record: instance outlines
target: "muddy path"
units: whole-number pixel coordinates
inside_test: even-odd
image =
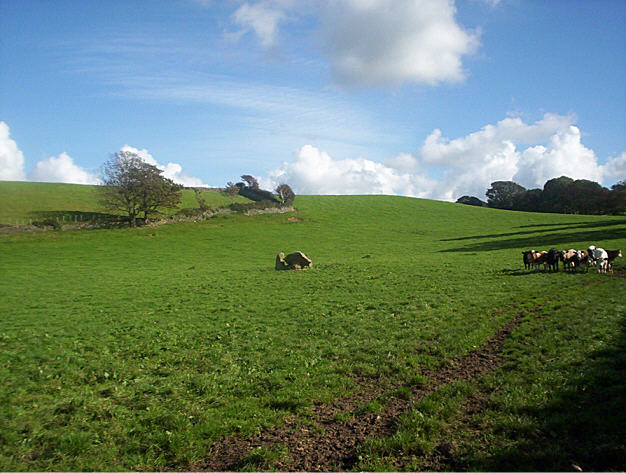
[[[477,379],[493,372],[503,364],[501,353],[503,344],[526,315],[537,312],[549,301],[530,309],[519,312],[479,348],[461,357],[450,359],[446,365],[436,370],[424,370],[419,374],[425,378],[423,385],[409,387],[411,395],[398,397],[386,396],[384,411],[377,413],[359,413],[359,407],[403,386],[390,386],[367,379],[357,380],[359,388],[356,393],[348,397],[340,398],[329,404],[315,403],[305,425],[288,420],[282,425],[245,438],[234,436],[223,438],[212,446],[210,456],[202,463],[190,465],[192,470],[207,471],[229,471],[241,469],[254,449],[280,446],[289,452],[288,458],[271,464],[276,469],[293,471],[338,471],[351,469],[358,462],[357,451],[367,438],[388,436],[395,432],[397,420],[417,401],[445,385],[458,381]]]

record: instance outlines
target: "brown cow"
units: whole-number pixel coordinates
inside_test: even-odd
[[[560,258],[563,263],[564,270],[571,269],[575,269],[578,263],[578,257],[577,250],[573,249],[563,250],[560,255]]]

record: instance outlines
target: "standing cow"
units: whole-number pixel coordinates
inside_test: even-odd
[[[578,254],[577,250],[573,249],[565,250],[560,252],[560,258],[563,264],[564,271],[571,270],[575,269],[578,265]]]
[[[607,255],[608,259],[608,268],[609,272],[613,273],[613,264],[614,260],[618,257],[622,257],[622,255],[621,250],[617,249],[618,250],[606,250]]]
[[[602,248],[597,248],[592,244],[588,249],[590,259],[596,263],[598,268],[598,273],[606,273],[608,270],[608,255],[606,251]]]
[[[530,270],[532,266],[533,263],[535,250],[530,250],[526,251],[521,252],[523,256],[523,261],[525,270]]]
[[[546,262],[550,271],[554,271],[559,272],[559,264],[560,254],[559,250],[555,248],[551,248],[547,253]]]

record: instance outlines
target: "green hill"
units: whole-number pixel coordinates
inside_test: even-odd
[[[88,185],[27,182],[18,182],[0,181],[0,224],[15,225],[24,225],[30,222],[50,218],[58,218],[69,222],[75,219],[89,220],[96,219],[107,211],[98,204],[98,186]],[[230,204],[231,200],[215,190],[207,189],[202,191],[202,196],[210,207],[216,207]],[[198,208],[199,206],[192,189],[183,189],[181,208]],[[238,202],[245,202],[244,198],[238,198]],[[173,213],[177,210],[170,210],[169,214]]]
[[[346,458],[324,465],[329,469],[518,469],[570,469],[574,459],[590,469],[608,469],[602,461],[620,452],[624,413],[615,407],[625,383],[611,363],[598,372],[599,359],[623,344],[624,259],[617,260],[615,274],[523,272],[521,250],[597,246],[626,249],[626,221],[622,218],[520,213],[391,196],[296,196],[294,213],[251,216],[223,214],[199,223],[180,223],[151,228],[130,228],[0,235],[0,470],[105,470],[276,469],[316,469],[314,464],[298,463],[298,449],[291,442],[305,431],[328,440],[311,450],[323,453],[334,437],[363,421],[377,439],[358,438]],[[44,212],[98,212],[91,187],[0,182],[2,218]],[[492,343],[493,336],[515,321],[515,329],[484,373],[451,378],[447,387],[436,376]],[[595,406],[594,419],[613,418],[618,428],[605,438],[594,423],[578,411],[553,408],[558,420],[544,413],[551,399],[586,405],[577,386],[604,390],[608,381],[613,391],[598,395],[607,402]],[[308,271],[274,271],[277,252],[304,251],[314,262]],[[218,453],[249,441],[258,432],[271,432],[266,443],[250,441],[250,448],[224,460]],[[373,429],[374,422],[395,409],[389,429]],[[577,440],[560,432],[574,421],[582,433]],[[546,458],[544,436],[552,438],[557,454]],[[518,449],[544,456],[511,455]],[[335,399],[354,400],[332,408]],[[599,437],[604,443],[589,450]],[[581,461],[578,452],[591,450]]]

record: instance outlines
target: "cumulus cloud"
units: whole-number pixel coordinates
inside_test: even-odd
[[[310,145],[303,146],[295,155],[292,162],[284,163],[260,182],[269,187],[282,182],[290,184],[296,193],[313,194],[394,194],[452,201],[463,195],[473,195],[482,198],[491,183],[498,180],[512,180],[528,188],[542,187],[547,180],[565,175],[575,179],[587,179],[602,183],[605,175],[619,181],[626,173],[626,153],[609,160],[605,165],[600,165],[594,152],[582,144],[580,130],[572,124],[576,117],[546,114],[542,119],[528,125],[519,118],[508,118],[463,137],[447,139],[440,130],[434,130],[415,154],[403,153],[386,160],[383,164],[363,159],[334,159],[325,152]]]
[[[183,173],[181,164],[169,162],[164,166],[158,163],[148,151],[147,149],[139,149],[125,144],[120,151],[133,153],[140,157],[143,161],[156,167],[163,172],[163,176],[177,183],[187,187],[209,187],[200,179]]]
[[[420,167],[420,163],[418,159],[413,155],[409,153],[401,153],[394,157],[390,158],[385,161],[385,164],[392,168],[402,171],[407,172],[414,172]]]
[[[544,142],[555,133],[569,127],[575,120],[574,115],[562,116],[554,114],[546,114],[542,119],[531,125],[527,125],[519,118],[507,118],[494,125],[486,125],[480,130],[469,135],[451,140],[442,136],[441,130],[435,129],[426,139],[420,150],[420,156],[425,162],[433,164],[469,167],[492,160],[492,157],[510,153],[511,146],[536,144]]]
[[[466,30],[457,22],[454,0],[329,0],[325,2],[282,0],[262,0],[254,3],[246,2],[238,8],[232,16],[232,21],[242,29],[233,37],[238,37],[252,30],[266,49],[276,45],[280,23],[291,17],[313,15],[319,19],[320,30],[316,33],[321,42],[323,52],[327,55],[333,75],[340,84],[351,86],[396,86],[405,83],[413,83],[434,85],[445,82],[452,83],[464,80],[466,75],[463,65],[463,58],[474,53],[479,45],[479,33]]]
[[[478,34],[466,31],[455,19],[456,9],[452,0],[330,0],[323,14],[323,34],[333,73],[340,82],[351,85],[398,85],[404,83],[424,83],[433,85],[443,82],[458,82],[464,80],[466,75],[462,63],[462,58],[475,52],[479,44]]]
[[[541,187],[547,180],[564,175],[577,179],[588,179],[601,182],[605,173],[594,152],[582,145],[580,129],[573,125],[576,118],[572,115],[545,114],[542,119],[532,124],[526,124],[519,118],[507,118],[494,125],[486,125],[480,130],[463,137],[448,140],[439,129],[435,130],[427,137],[416,157],[427,164],[443,167],[446,171],[441,193],[432,197],[452,200],[462,194],[482,196],[490,183],[496,180],[512,180],[528,188]]]
[[[602,182],[603,176],[603,171],[594,152],[582,145],[580,130],[574,126],[569,126],[566,130],[560,131],[551,136],[546,146],[540,145],[530,147],[523,152],[518,163],[518,172],[513,176],[513,180],[527,187],[542,187],[547,180],[565,175],[574,179],[587,179],[598,182]]]
[[[29,174],[29,180],[41,182],[52,182],[81,184],[99,184],[101,181],[97,175],[88,172],[75,164],[72,159],[67,153],[63,152],[56,157],[50,157],[37,163],[35,169]]]
[[[383,164],[361,158],[337,160],[330,157],[327,153],[320,150],[311,145],[306,145],[294,154],[293,162],[285,162],[278,168],[270,172],[266,178],[259,179],[262,187],[272,188],[281,183],[288,183],[297,194],[395,194],[422,197],[426,196],[432,183],[428,178],[401,172]]]
[[[606,164],[602,166],[602,170],[606,177],[605,179],[610,179],[612,183],[626,180],[626,152],[623,152],[620,156],[609,159]]]
[[[24,157],[22,152],[18,147],[15,141],[10,138],[10,131],[8,125],[4,122],[0,120],[0,180],[17,180],[15,181],[25,180],[24,165]]]

